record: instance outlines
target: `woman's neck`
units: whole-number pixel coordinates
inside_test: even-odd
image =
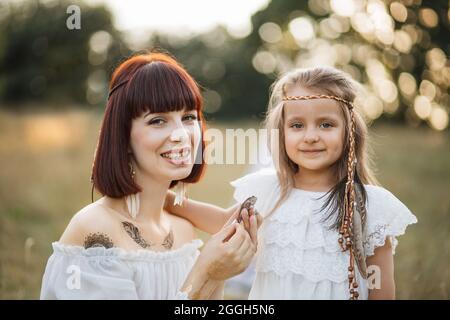
[[[300,168],[297,172],[294,177],[295,188],[311,191],[328,191],[336,184],[336,178],[335,171],[332,167],[330,168],[326,168],[322,170],[309,170],[304,168]]]
[[[146,176],[142,175],[136,175],[136,183],[140,186],[142,190],[139,194],[139,212],[135,220],[138,223],[153,223],[159,225],[162,223],[161,219],[163,215],[163,211],[166,195],[170,185],[170,181],[165,183],[154,179],[151,177]],[[131,218],[126,204],[125,198],[116,199],[107,197],[105,201],[108,206],[129,218]]]

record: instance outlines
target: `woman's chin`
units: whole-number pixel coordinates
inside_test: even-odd
[[[177,180],[181,180],[186,178],[191,174],[192,170],[192,166],[191,165],[186,167],[175,169],[169,170],[171,171],[167,173],[167,175],[171,181]]]

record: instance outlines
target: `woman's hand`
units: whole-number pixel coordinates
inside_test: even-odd
[[[251,261],[257,249],[257,225],[255,217],[247,218],[249,232],[243,227],[244,221],[240,223],[235,222],[238,213],[237,211],[217,234],[213,235],[203,249],[198,261],[204,266],[205,270],[210,278],[216,280],[224,280],[236,275],[244,271]],[[247,216],[249,214],[244,210]]]
[[[263,220],[262,216],[258,213],[254,207],[252,207],[248,210],[244,208],[241,213],[241,222],[246,230],[251,235],[252,232],[250,222],[250,220],[253,216],[255,223],[256,231],[258,230],[261,225],[263,221]],[[238,213],[240,208],[238,208],[237,211]]]
[[[182,289],[188,292],[190,299],[207,299],[215,289],[219,285],[225,280],[242,272],[247,268],[256,252],[257,244],[257,221],[254,215],[248,219],[249,229],[248,233],[242,224],[245,222],[237,223],[235,221],[239,212],[236,211],[222,229],[217,233],[211,237],[204,247],[185,283]]]

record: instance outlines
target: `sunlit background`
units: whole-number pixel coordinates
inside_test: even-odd
[[[397,296],[403,299],[448,299],[450,295],[450,232],[450,156],[449,123],[450,101],[449,90],[450,76],[449,47],[450,13],[448,0],[429,1],[415,0],[312,0],[180,1],[97,0],[93,1],[39,0],[0,0],[0,168],[0,299],[38,299],[42,273],[51,249],[50,243],[58,239],[73,214],[90,201],[90,169],[102,114],[108,91],[108,81],[115,66],[132,53],[153,48],[170,52],[184,65],[202,87],[209,126],[224,130],[228,128],[259,128],[267,105],[269,87],[279,74],[293,68],[329,65],[345,71],[363,85],[356,102],[370,127],[379,181],[403,201],[418,216],[419,222],[400,238],[396,258]],[[251,169],[244,165],[211,166],[208,170],[204,180],[191,188],[190,197],[225,206],[232,204],[230,181]],[[66,25],[68,6],[74,4],[81,8],[81,30],[69,30]],[[230,286],[227,297],[244,298],[249,285],[244,278],[242,285]]]

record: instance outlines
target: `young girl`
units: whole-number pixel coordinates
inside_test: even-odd
[[[393,256],[397,242],[396,237],[405,233],[407,225],[417,222],[416,218],[400,200],[387,190],[378,186],[370,168],[366,142],[367,127],[353,106],[357,84],[343,73],[333,68],[296,69],[284,75],[273,85],[266,122],[267,130],[278,130],[279,141],[268,141],[275,168],[265,169],[245,176],[231,183],[235,188],[234,198],[240,202],[253,195],[258,198],[255,207],[265,219],[260,231],[256,267],[256,277],[249,295],[251,299],[395,299],[394,265]],[[214,233],[221,225],[215,221],[223,221],[233,210],[214,209],[210,206],[189,200],[186,206],[190,214],[189,219],[200,228]],[[178,207],[174,212],[183,215],[186,209]]]

